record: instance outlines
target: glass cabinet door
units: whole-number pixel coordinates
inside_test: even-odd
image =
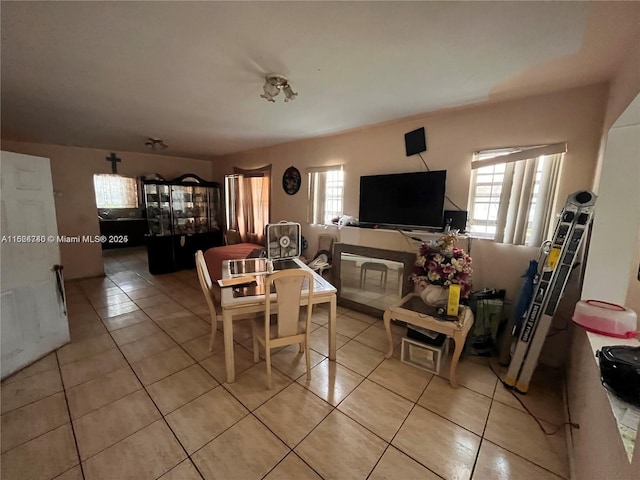
[[[187,210],[188,209],[192,199],[192,188],[188,186],[176,185],[172,185],[171,188],[172,206],[173,212],[173,231],[174,235],[184,235],[192,232],[190,229],[190,216]]]
[[[170,211],[171,213],[170,202],[169,189],[168,185],[154,184],[144,184],[145,200],[145,204],[147,216],[149,232],[150,235],[159,236],[171,235],[170,222]]]
[[[209,223],[211,231],[220,230],[221,228],[221,197],[220,188],[214,187],[208,189],[209,191]]]
[[[185,235],[209,232],[209,218],[207,194],[207,187],[202,186],[172,185],[173,224],[174,234],[179,235]]]
[[[193,217],[194,225],[194,233],[206,233],[210,231],[209,220],[208,201],[207,203],[208,195],[208,188],[203,186],[194,186],[192,196],[192,208],[191,212]]]
[[[150,182],[144,184],[145,202],[150,235],[156,236],[181,235],[193,235],[221,231],[221,206],[220,189],[215,182],[204,182],[196,177],[196,181],[185,180],[181,177],[173,182]]]

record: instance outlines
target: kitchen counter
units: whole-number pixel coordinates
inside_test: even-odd
[[[124,217],[116,219],[105,219],[99,221],[101,235],[106,237],[106,241],[102,243],[102,249],[124,248],[128,247],[141,246],[146,244],[145,235],[148,233],[147,220],[143,218],[131,217]]]

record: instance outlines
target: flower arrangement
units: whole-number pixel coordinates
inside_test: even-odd
[[[435,242],[423,243],[419,250],[415,266],[411,278],[414,284],[424,287],[429,284],[433,285],[446,286],[457,283],[461,288],[461,298],[467,298],[471,291],[471,281],[470,276],[472,272],[471,263],[471,257],[463,250],[453,246],[457,239],[456,235],[447,235]]]

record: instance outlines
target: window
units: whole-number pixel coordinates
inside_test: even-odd
[[[472,164],[472,173],[469,203],[469,233],[477,237],[491,239],[501,243],[538,246],[547,238],[551,226],[561,161],[566,148],[566,143],[536,147],[523,147],[475,152]]]
[[[106,208],[110,209],[123,208],[138,208],[138,187],[136,179],[112,174],[96,174],[94,177],[94,185],[97,208]]]
[[[333,219],[343,214],[343,202],[344,190],[343,169],[342,165],[329,167],[311,168],[307,170],[309,182],[309,208],[308,221],[313,224],[331,224]]]

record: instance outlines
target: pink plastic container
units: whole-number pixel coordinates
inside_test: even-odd
[[[587,300],[577,302],[574,312],[573,321],[589,331],[603,335],[620,338],[634,338],[637,334],[637,314],[632,310],[616,304],[597,300]]]

